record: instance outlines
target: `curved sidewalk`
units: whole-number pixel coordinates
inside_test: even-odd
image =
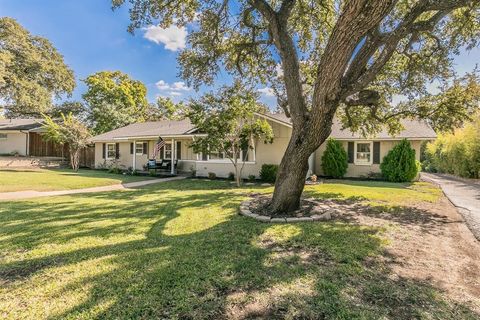
[[[0,201],[17,200],[40,197],[56,196],[73,194],[86,193],[90,193],[110,191],[121,190],[145,186],[148,185],[177,180],[186,179],[182,176],[177,177],[163,178],[160,179],[149,180],[120,184],[88,188],[78,189],[65,190],[51,191],[36,191],[30,190],[24,191],[8,192],[0,193]]]
[[[457,208],[464,218],[469,228],[477,239],[480,240],[480,184],[476,181],[454,177],[448,175],[428,173],[422,173],[421,175],[424,180],[432,182],[440,186],[446,196]]]

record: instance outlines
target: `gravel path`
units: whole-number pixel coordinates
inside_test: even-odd
[[[478,240],[480,240],[480,183],[477,181],[470,181],[466,179],[458,178],[447,175],[428,173],[422,173],[422,179],[432,182],[440,186],[447,197],[454,204],[465,219],[468,226]]]
[[[141,181],[122,184],[118,184],[105,186],[88,188],[67,190],[51,191],[35,191],[31,190],[12,192],[8,192],[0,193],[0,201],[5,200],[16,200],[32,198],[41,197],[54,196],[74,194],[83,193],[90,193],[120,190],[139,187],[154,184],[170,181],[185,179],[185,177],[180,176],[176,177],[164,178],[158,179]]]

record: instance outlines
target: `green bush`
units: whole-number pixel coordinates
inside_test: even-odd
[[[276,179],[278,170],[278,165],[272,164],[263,164],[260,172],[260,176],[261,180],[266,181],[264,182],[274,183]]]
[[[439,134],[435,141],[428,143],[425,153],[425,159],[422,163],[422,166],[425,171],[448,173],[467,178],[480,178],[480,114],[472,123],[468,123],[462,128],[456,130],[452,133]]]
[[[248,177],[248,181],[253,182],[255,182],[256,178],[256,176],[254,175],[249,175]]]
[[[415,151],[408,140],[403,139],[400,143],[393,147],[384,158],[380,166],[382,174],[388,181],[395,182],[405,182],[412,181],[418,174],[420,167],[420,163],[415,158]]]
[[[340,178],[346,174],[348,166],[348,156],[340,141],[331,138],[327,140],[326,148],[322,156],[322,167],[324,175],[329,177]]]
[[[213,172],[208,172],[208,178],[211,180],[215,180],[216,178],[216,174]]]

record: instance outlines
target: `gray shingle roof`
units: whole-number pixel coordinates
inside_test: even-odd
[[[95,136],[91,140],[92,142],[101,141],[108,141],[118,139],[122,139],[138,137],[155,137],[162,136],[183,135],[187,134],[195,128],[193,126],[188,119],[178,121],[170,120],[152,122],[136,123]]]
[[[41,119],[0,119],[0,131],[13,130],[27,130],[39,128],[43,125],[42,124],[43,120]]]
[[[395,136],[391,136],[385,129],[371,138],[380,139],[401,139],[405,138],[414,139],[412,138],[432,139],[436,138],[436,132],[426,122],[417,120],[404,119],[400,121],[404,128],[400,133]],[[334,119],[332,130],[331,137],[337,139],[361,139],[365,138],[359,133],[352,133],[348,128],[342,130],[342,125],[338,119]],[[275,114],[268,114],[267,116],[274,118],[277,120],[290,124],[291,120],[283,113],[279,113]]]
[[[92,137],[92,142],[103,141],[110,141],[118,139],[125,139],[139,137],[145,137],[172,136],[184,135],[192,133],[195,129],[188,119],[178,121],[170,120],[152,122],[136,123]],[[393,138],[385,129],[372,138],[379,139],[396,139],[407,138],[412,139],[416,138],[421,139],[432,139],[437,137],[434,131],[427,123],[421,121],[404,119],[401,122],[405,129]],[[342,130],[340,122],[336,118],[333,124],[331,137],[337,139],[363,139],[360,133],[353,133],[348,129]],[[267,117],[273,118],[286,124],[292,123],[282,112],[275,114],[266,114]]]

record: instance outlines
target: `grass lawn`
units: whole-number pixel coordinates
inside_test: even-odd
[[[427,318],[444,319],[477,318],[477,314],[467,306],[450,301],[434,286],[419,280],[395,276],[385,259],[385,248],[389,243],[387,234],[393,228],[387,224],[374,226],[338,220],[325,223],[263,224],[237,214],[239,203],[251,192],[271,192],[272,188],[256,187],[237,189],[224,181],[183,180],[160,184],[136,190],[46,198],[2,203],[0,207],[0,317],[8,319],[205,319],[232,318],[393,319]],[[307,188],[308,193],[319,198],[356,199],[381,205],[385,200],[394,199],[396,206],[408,206],[415,202],[433,203],[439,199],[440,191],[430,185],[419,183],[411,185],[334,181],[327,184]]]
[[[143,176],[131,176],[116,174],[112,174],[104,171],[81,169],[77,172],[67,169],[63,170],[55,169],[48,170],[44,169],[28,170],[18,170],[0,170],[0,192],[8,192],[28,190],[43,191],[64,190],[85,188],[103,186],[131,182],[146,180],[152,178]]]

